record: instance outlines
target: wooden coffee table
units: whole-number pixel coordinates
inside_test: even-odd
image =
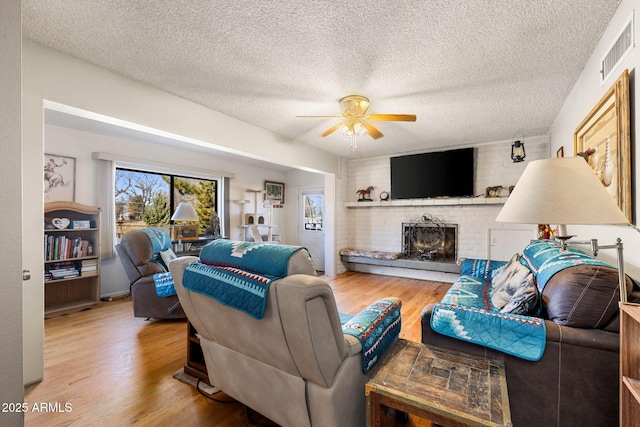
[[[429,346],[401,339],[379,363],[365,389],[367,408],[367,427],[377,427],[384,424],[384,408],[388,407],[424,418],[443,426],[512,426],[508,398],[504,365],[500,362]]]

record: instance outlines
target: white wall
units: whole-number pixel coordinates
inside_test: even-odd
[[[637,127],[640,123],[640,86],[637,79],[640,62],[640,39],[638,35],[640,27],[640,6],[636,0],[623,0],[583,71],[565,102],[550,131],[551,152],[555,153],[560,147],[564,147],[565,156],[573,156],[573,136],[577,127],[610,87],[625,68],[630,74],[631,126],[632,164],[632,192],[634,219],[636,225],[640,215],[640,152],[637,142]],[[622,238],[625,249],[625,268],[627,273],[640,281],[640,232],[631,228],[607,226],[568,226],[568,233],[577,235],[578,240],[596,238],[603,244],[613,244],[616,237]],[[608,50],[632,12],[635,6],[635,46],[619,67],[602,86],[600,82],[600,60]],[[615,259],[611,251],[602,251],[599,258],[615,265]]]
[[[351,223],[349,219],[349,212],[344,203],[351,201],[350,194],[350,185],[349,172],[350,164],[346,161],[341,161],[339,167],[339,172],[336,176],[335,195],[334,199],[336,204],[335,209],[336,217],[345,219],[334,224],[335,236],[334,242],[335,246],[333,249],[335,258],[339,259],[339,251],[350,246],[349,230]],[[346,271],[345,265],[338,261],[336,269],[336,275]]]
[[[3,239],[10,249],[5,251],[0,269],[3,305],[0,311],[0,342],[0,363],[2,367],[0,403],[22,403],[24,399],[23,386],[23,315],[22,300],[23,294],[22,269],[22,221],[21,178],[22,174],[21,125],[21,1],[3,1],[0,5],[0,53],[3,63],[0,69],[0,100],[0,144],[3,148],[3,154],[0,159],[0,198],[2,202],[2,214],[8,223],[3,229]],[[22,425],[24,417],[19,411],[5,412],[3,409],[0,413],[0,425],[17,426]],[[26,287],[30,282],[25,282]]]

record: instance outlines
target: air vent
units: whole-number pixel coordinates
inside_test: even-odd
[[[605,82],[634,46],[634,17],[633,12],[626,22],[615,41],[602,59],[601,62],[601,84]]]

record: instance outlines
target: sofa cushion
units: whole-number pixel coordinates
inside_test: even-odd
[[[610,267],[591,265],[579,265],[562,270],[549,279],[542,294],[543,303],[548,319],[560,325],[583,328],[604,328],[607,324],[618,311],[619,294],[618,289],[618,273],[616,269]]]
[[[508,303],[510,299],[522,285],[526,281],[528,277],[532,276],[531,271],[521,263],[519,254],[514,254],[507,265],[493,277],[490,295],[492,305],[497,309],[501,309]]]
[[[525,315],[536,315],[538,312],[540,298],[534,275],[530,273],[525,280],[510,298],[501,310],[502,313],[507,313]]]
[[[160,252],[160,255],[166,267],[167,266],[168,268],[169,263],[178,257],[175,255],[174,251],[170,248],[167,249]]]

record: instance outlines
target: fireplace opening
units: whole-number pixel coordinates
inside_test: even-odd
[[[457,224],[450,224],[427,221],[423,222],[402,223],[402,243],[403,253],[406,258],[428,261],[436,261],[455,262],[457,259]]]

